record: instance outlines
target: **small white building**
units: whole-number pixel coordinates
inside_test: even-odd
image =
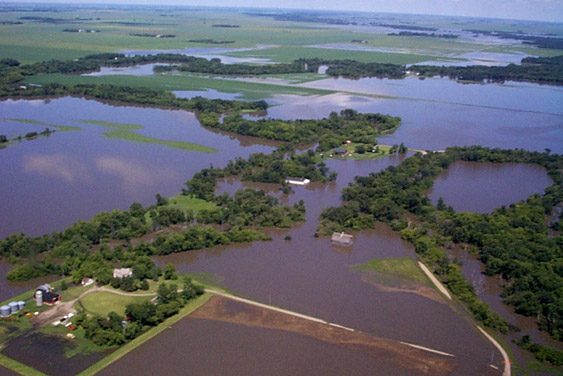
[[[81,282],[81,285],[85,287],[90,285],[94,283],[94,280],[92,278],[84,277]]]
[[[132,276],[132,272],[131,268],[121,268],[117,269],[117,268],[113,270],[113,278],[123,278]]]
[[[332,234],[331,238],[331,242],[334,244],[339,245],[343,245],[347,246],[353,244],[353,235],[347,234],[343,232],[339,233],[336,232]]]
[[[304,186],[310,183],[310,180],[306,178],[301,178],[289,177],[285,179],[285,182],[289,184]]]

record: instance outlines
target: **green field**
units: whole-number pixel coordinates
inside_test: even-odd
[[[101,292],[93,292],[84,296],[78,304],[80,308],[88,313],[105,317],[111,312],[113,311],[121,315],[124,314],[126,305],[134,303],[140,303],[151,299],[151,297],[133,296],[125,296],[107,292],[99,291]]]
[[[385,259],[373,259],[364,264],[353,266],[353,269],[361,271],[371,271],[394,276],[417,283],[431,285],[430,281],[417,265],[415,260],[406,256],[405,258]]]

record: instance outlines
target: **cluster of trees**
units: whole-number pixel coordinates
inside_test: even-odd
[[[204,58],[191,57],[190,62],[185,62],[179,65],[167,66],[155,66],[153,71],[158,72],[180,71],[211,74],[228,75],[244,75],[242,76],[253,75],[282,74],[298,73],[302,73],[310,71],[304,60],[297,60],[292,63],[286,64],[248,65],[250,64],[223,64],[219,58],[214,58],[209,60]]]
[[[218,230],[213,227],[193,226],[185,230],[175,233],[171,233],[164,235],[158,235],[154,241],[138,243],[132,248],[135,254],[154,255],[164,255],[212,247],[219,245],[228,245],[232,243],[236,243],[271,240],[261,232],[249,229],[232,228],[226,231],[222,231]],[[221,218],[210,217],[210,221],[221,220]]]
[[[563,84],[563,56],[558,56],[547,58],[524,58],[521,65],[511,64],[504,66],[478,66],[478,65],[462,67],[431,66],[415,65],[411,66],[409,70],[420,74],[420,76],[427,77],[439,76],[457,80],[497,82],[514,81],[521,81],[552,84],[557,85]]]
[[[191,43],[211,44],[231,44],[235,42],[232,40],[223,40],[205,39],[193,39],[187,41]]]
[[[177,36],[173,34],[159,34],[141,33],[132,33],[129,35],[134,36],[142,37],[157,38],[174,38]]]
[[[563,366],[563,351],[548,347],[532,342],[529,335],[524,335],[520,340],[516,341],[516,344],[521,347],[532,352],[538,360],[550,362],[553,366]]]
[[[157,299],[155,304],[148,302],[127,304],[125,311],[125,317],[114,312],[110,312],[107,317],[95,316],[89,317],[84,313],[78,314],[75,319],[76,325],[84,329],[86,337],[99,346],[112,347],[121,345],[135,338],[145,331],[174,315],[188,302],[203,293],[203,289],[198,285],[193,284],[190,278],[185,278],[183,288],[179,290],[177,284],[160,284],[157,293]]]
[[[320,231],[327,232],[352,228],[371,228],[375,220],[391,223],[403,237],[414,245],[418,255],[432,266],[436,273],[454,294],[467,303],[476,317],[486,325],[505,331],[509,328],[508,324],[476,298],[473,288],[463,277],[458,264],[452,263],[441,248],[451,242],[460,243],[475,248],[486,267],[487,274],[501,276],[505,283],[504,293],[505,302],[515,307],[518,313],[538,318],[541,328],[557,339],[563,339],[563,273],[560,267],[563,263],[563,244],[561,236],[550,231],[547,220],[556,206],[563,202],[563,157],[547,153],[529,152],[521,149],[513,150],[490,149],[480,147],[448,148],[445,153],[430,153],[424,156],[418,154],[399,165],[365,177],[356,177],[355,183],[343,190],[342,198],[347,203],[337,208],[328,208],[322,213]],[[491,214],[459,213],[439,202],[437,209],[432,205],[424,192],[431,187],[436,176],[456,160],[501,163],[535,163],[545,167],[554,181],[553,186],[547,188],[544,195],[535,195],[508,208],[502,207]],[[415,215],[419,224],[407,227],[407,213]]]
[[[333,112],[328,117],[318,120],[311,119],[303,120],[292,120],[262,119],[255,121],[244,118],[239,113],[226,116],[221,120],[214,114],[207,114],[198,118],[203,125],[240,134],[288,142],[295,144],[307,144],[318,143],[317,152],[327,151],[340,146],[347,140],[357,143],[373,144],[376,137],[384,133],[392,133],[400,124],[400,118],[381,114],[363,114],[347,108],[339,113]]]
[[[388,35],[393,36],[397,36],[418,37],[424,37],[437,38],[452,39],[456,39],[460,36],[453,34],[445,34],[427,33],[415,32],[405,31],[401,31],[403,32],[395,33],[389,33]]]

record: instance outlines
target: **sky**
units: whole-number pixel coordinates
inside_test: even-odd
[[[554,22],[563,22],[563,0],[348,0],[344,1],[338,0],[248,0],[143,0],[39,0],[5,0],[0,2],[27,2],[42,3],[61,2],[83,4],[90,3],[162,5],[210,6],[291,8],[298,9],[342,10],[357,11],[403,13],[465,16],[549,21]]]

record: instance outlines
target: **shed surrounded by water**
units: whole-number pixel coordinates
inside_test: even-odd
[[[331,241],[333,244],[342,245],[352,245],[353,243],[353,235],[347,234],[343,232],[340,233],[337,232],[333,233],[331,237]]]

